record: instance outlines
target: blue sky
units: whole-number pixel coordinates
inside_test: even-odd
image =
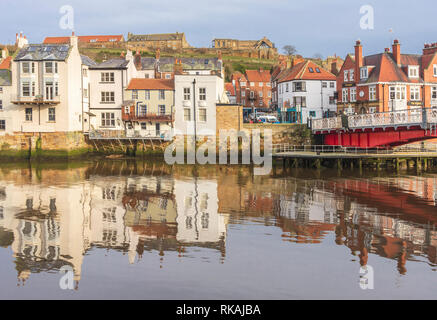
[[[58,26],[62,15],[58,12],[63,5],[71,5],[74,9],[75,32],[80,35],[101,34],[122,34],[126,36],[128,32],[143,34],[150,33],[185,32],[189,43],[194,46],[210,46],[213,38],[259,39],[267,35],[280,49],[287,44],[295,45],[299,53],[307,57],[311,57],[318,53],[324,56],[336,54],[342,56],[352,51],[356,39],[361,39],[366,54],[381,52],[388,46],[395,37],[400,39],[403,53],[420,53],[424,43],[437,42],[437,21],[434,16],[437,9],[437,3],[429,0],[417,0],[413,2],[405,0],[308,0],[304,1],[282,0],[121,0],[72,0],[68,1],[44,0],[1,0],[2,14],[2,26],[0,30],[0,43],[12,43],[17,32],[23,31],[32,43],[42,42],[45,36],[60,36],[72,34],[67,30],[63,30]],[[373,30],[361,30],[360,25],[360,8],[364,5],[373,5],[375,16],[375,26]],[[393,29],[393,34],[388,32]]]

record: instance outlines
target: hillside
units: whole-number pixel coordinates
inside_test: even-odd
[[[274,60],[269,60],[231,56],[223,55],[224,67],[225,67],[226,81],[230,81],[230,77],[234,71],[238,71],[244,73],[246,69],[261,69],[269,70],[278,62]],[[85,55],[98,62],[100,62],[114,58],[120,57],[123,49],[95,48],[80,48],[81,54]],[[161,52],[161,56],[166,57],[188,58],[192,57],[201,58],[213,58],[217,56],[209,54],[194,54]],[[142,52],[141,55],[145,57],[151,57],[155,56],[155,52]]]

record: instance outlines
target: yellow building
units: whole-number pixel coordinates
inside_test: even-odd
[[[130,50],[159,49],[163,50],[167,49],[172,50],[178,50],[191,47],[187,41],[184,33],[177,33],[161,34],[156,34],[136,35],[128,33],[127,45]]]

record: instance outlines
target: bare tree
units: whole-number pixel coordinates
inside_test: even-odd
[[[296,54],[297,52],[297,50],[295,46],[291,45],[285,45],[283,48],[284,53],[288,55],[288,56],[292,56]]]

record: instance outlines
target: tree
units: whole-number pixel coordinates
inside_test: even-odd
[[[283,47],[283,49],[284,53],[288,55],[288,56],[292,56],[296,54],[297,52],[297,50],[295,46],[291,45],[287,45]]]

